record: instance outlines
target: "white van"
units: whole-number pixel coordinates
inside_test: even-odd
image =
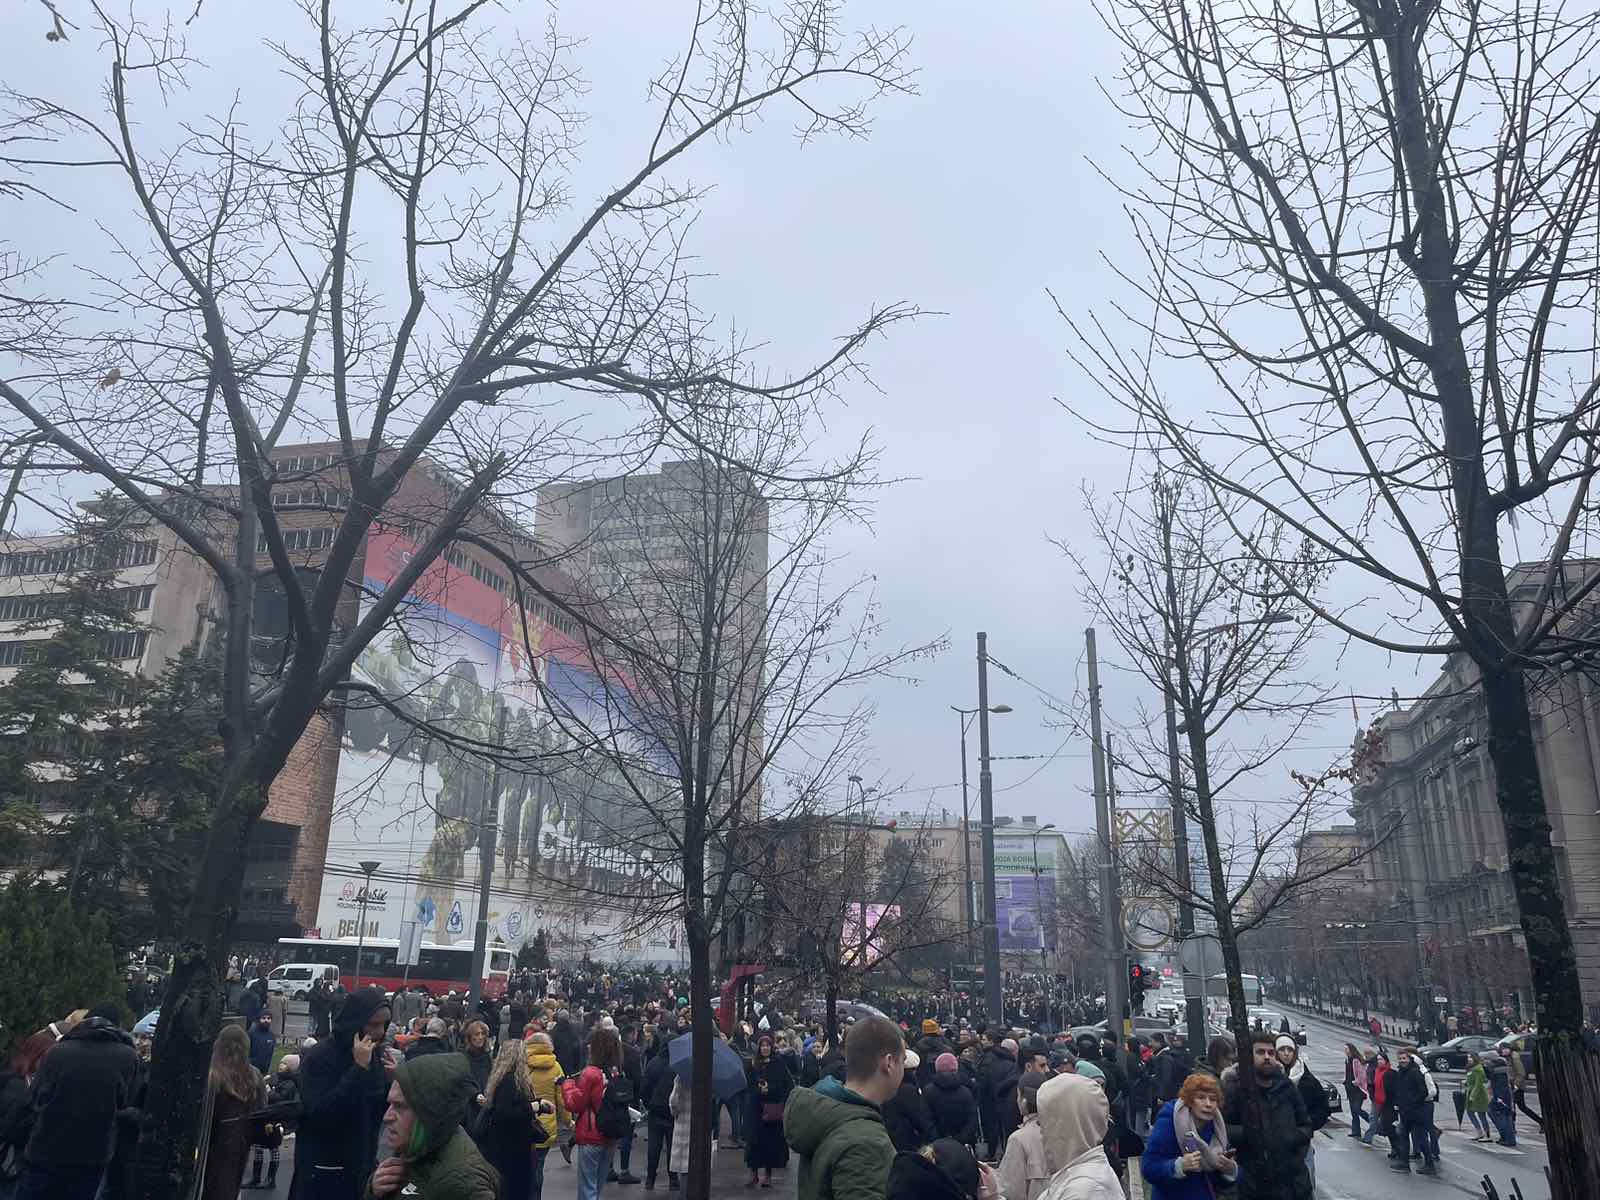
[[[274,968],[267,976],[268,991],[272,994],[286,994],[292,999],[304,999],[317,979],[325,980],[330,988],[338,985],[341,971],[337,965],[322,963],[289,963]]]

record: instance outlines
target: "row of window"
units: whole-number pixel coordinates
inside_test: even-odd
[[[69,594],[60,592],[0,597],[0,621],[33,621],[54,619],[59,615]],[[155,589],[153,585],[118,588],[113,594],[120,606],[127,612],[141,612],[149,609]]]
[[[125,631],[101,635],[97,656],[101,660],[117,661],[142,657],[149,634],[144,631]],[[45,639],[16,640],[0,640],[0,667],[17,667],[32,661],[40,646],[45,645]]]
[[[290,529],[282,532],[283,540],[287,551],[314,551],[329,548],[333,543],[336,531],[333,527],[325,527]],[[263,533],[258,536],[257,554],[266,554],[268,550],[266,535]]]
[[[336,461],[333,454],[321,454],[290,457],[274,461],[273,466],[279,473],[284,474],[316,471],[326,469]]]
[[[509,581],[503,576],[452,548],[447,548],[443,555],[447,562],[489,586],[503,595],[510,590]]]
[[[272,496],[272,505],[275,510],[309,507],[324,509],[344,510],[348,508],[350,494],[345,489],[326,487],[319,484],[306,484],[275,491]]]
[[[8,553],[0,557],[0,575],[13,576],[70,574],[80,569],[114,570],[151,564],[155,561],[157,545],[154,541],[119,541],[108,544],[76,545]]]

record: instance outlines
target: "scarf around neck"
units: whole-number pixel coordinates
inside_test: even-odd
[[[1220,1162],[1220,1156],[1227,1153],[1229,1149],[1226,1127],[1220,1112],[1211,1120],[1212,1136],[1209,1141],[1200,1136],[1194,1113],[1181,1100],[1174,1102],[1173,1119],[1174,1129],[1180,1155],[1188,1152],[1191,1148],[1200,1150],[1205,1170],[1221,1174],[1230,1179],[1237,1175],[1237,1164],[1227,1168]]]

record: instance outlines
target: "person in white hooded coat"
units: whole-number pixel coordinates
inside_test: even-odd
[[[1121,1185],[1102,1148],[1109,1122],[1109,1103],[1103,1088],[1086,1077],[1069,1074],[1055,1076],[1038,1089],[1038,1119],[1050,1180],[1038,1200],[1125,1200]]]

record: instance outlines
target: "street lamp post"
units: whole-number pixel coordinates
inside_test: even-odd
[[[1031,835],[1033,869],[1035,918],[1039,928],[1041,963],[1041,969],[1045,979],[1045,989],[1047,1020],[1054,1020],[1049,1015],[1054,1009],[1054,986],[1046,954],[1045,928],[1040,907],[1040,889],[1041,871],[1038,860],[1037,841],[1040,834],[1057,828],[1053,823],[1047,823],[1034,829]]]
[[[361,981],[361,962],[364,949],[364,941],[366,929],[366,913],[373,876],[380,866],[380,862],[373,860],[363,860],[358,864],[364,876],[364,883],[358,899],[358,950],[353,983],[355,988],[359,988]]]
[[[1370,1024],[1370,1020],[1365,973],[1367,960],[1364,949],[1363,933],[1369,926],[1364,922],[1326,922],[1324,928],[1328,930],[1355,930],[1358,962],[1357,978],[1361,1001],[1363,1025]]]
[[[990,712],[988,699],[986,633],[981,631],[976,634],[977,650],[980,766],[979,779],[982,844],[985,988],[985,1005],[990,1025],[999,1026],[1003,1020],[1003,981],[1001,976],[995,890],[996,884],[992,771],[988,719]]]
[[[971,853],[967,745],[966,739],[972,720],[978,713],[978,709],[964,709],[951,704],[950,709],[957,713],[960,724],[961,770],[963,804],[962,815],[962,830],[965,894],[963,909],[967,930],[967,958],[970,966],[975,956],[974,934],[977,918]],[[1003,703],[989,707],[988,713],[999,715],[1013,712],[1011,706]]]

